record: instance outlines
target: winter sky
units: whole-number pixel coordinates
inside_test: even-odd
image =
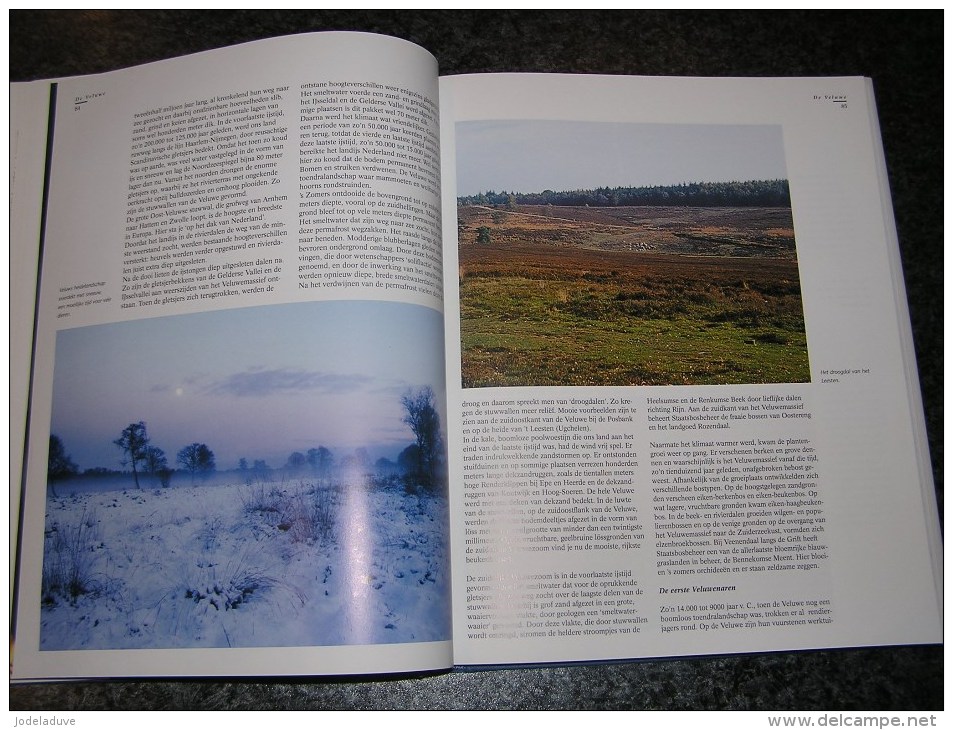
[[[145,420],[151,443],[164,450],[171,466],[179,449],[192,442],[206,443],[214,453],[218,469],[236,468],[239,458],[263,459],[272,467],[283,466],[289,453],[323,445],[343,456],[362,446],[373,456],[395,457],[414,437],[402,420],[401,394],[428,384],[439,394],[444,388],[442,317],[430,308],[395,303],[350,301],[307,303],[235,309],[62,330],[57,337],[51,431],[61,438],[70,457],[83,469],[99,466],[120,469],[120,450],[112,442],[128,424]]]
[[[605,186],[647,186],[697,182],[718,182],[759,179],[783,179],[787,177],[781,127],[774,125],[641,124],[535,120],[458,122],[456,132],[457,195],[464,196],[490,191],[533,192],[587,189]]]

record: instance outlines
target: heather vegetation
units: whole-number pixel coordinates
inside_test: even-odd
[[[463,386],[467,387],[547,385],[650,385],[803,382],[810,379],[801,292],[790,207],[589,207],[511,204],[497,207],[465,206],[458,208]]]

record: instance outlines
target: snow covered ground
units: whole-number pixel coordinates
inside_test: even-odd
[[[48,497],[41,624],[41,650],[200,647],[306,646],[434,641],[450,639],[450,586],[446,498],[409,495],[395,482],[388,486],[362,478],[340,486],[324,486],[305,480],[183,486],[76,493],[58,487],[59,497]]]

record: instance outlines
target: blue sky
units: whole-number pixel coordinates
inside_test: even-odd
[[[63,330],[57,336],[51,431],[61,437],[68,452],[81,469],[97,466],[119,468],[120,450],[111,443],[130,422],[145,421],[151,442],[164,450],[171,463],[180,447],[198,440],[213,449],[219,469],[235,468],[239,458],[266,460],[271,467],[282,466],[290,452],[323,445],[343,456],[359,446],[392,458],[414,438],[402,421],[401,394],[427,384],[440,394],[444,388],[442,316],[427,307],[383,302],[350,301],[289,304],[166,317]]]
[[[457,194],[461,196],[490,191],[533,192],[586,189],[604,186],[643,186],[758,179],[778,179],[787,178],[781,127],[776,125],[705,125],[610,123],[539,120],[502,120],[457,123],[456,133]]]

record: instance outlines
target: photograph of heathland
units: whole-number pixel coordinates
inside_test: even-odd
[[[781,127],[770,125],[673,125],[507,120],[456,124],[459,272],[463,387],[738,384],[808,382],[810,373],[794,228]]]

